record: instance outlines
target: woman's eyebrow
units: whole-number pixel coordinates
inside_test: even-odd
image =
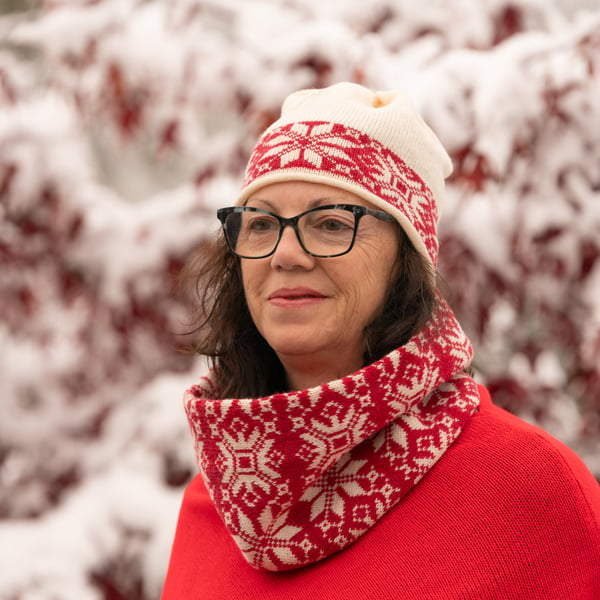
[[[254,206],[256,203],[265,205],[271,212],[276,212],[274,205],[270,202],[270,201],[259,198],[253,197],[254,198],[249,198],[244,205],[247,206]]]
[[[338,198],[322,197],[311,200],[305,210],[309,210],[318,206],[329,204],[333,204],[347,202],[347,199],[342,197]],[[271,201],[257,197],[253,197],[247,201],[246,205],[255,205],[255,203],[263,204],[272,212],[277,213],[277,209]]]

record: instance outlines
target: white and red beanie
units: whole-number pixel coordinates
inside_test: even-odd
[[[249,160],[242,189],[237,204],[241,205],[259,189],[269,184],[290,181],[306,181],[331,185],[348,191],[372,203],[395,218],[419,252],[436,268],[438,251],[437,226],[444,190],[444,179],[452,172],[452,163],[441,143],[416,110],[407,94],[400,91],[375,92],[354,83],[340,83],[327,88],[302,90],[288,96],[283,104],[280,118],[265,131],[258,141]]]

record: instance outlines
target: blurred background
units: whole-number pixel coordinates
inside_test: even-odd
[[[574,449],[600,478],[600,15],[600,1],[544,0],[321,0],[0,0],[0,598],[8,600],[158,600],[184,486],[196,470],[181,394],[203,371],[203,361],[176,352],[186,321],[186,310],[174,293],[174,283],[187,256],[215,233],[215,208],[232,203],[254,138],[277,116],[282,99],[295,89],[351,80],[376,89],[406,88],[454,159],[441,222],[441,270],[452,293],[451,301],[476,349],[476,378],[489,386],[496,403],[549,431]]]

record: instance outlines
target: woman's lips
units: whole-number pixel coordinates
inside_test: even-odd
[[[326,298],[325,296],[316,291],[309,288],[292,288],[294,289],[281,288],[272,293],[268,296],[268,300],[273,306],[286,307],[294,307],[310,305],[321,301]]]

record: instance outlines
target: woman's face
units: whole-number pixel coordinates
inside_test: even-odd
[[[363,360],[365,327],[373,321],[382,307],[391,277],[395,270],[399,244],[396,223],[384,222],[372,216],[365,216],[360,221],[354,246],[348,254],[332,258],[316,258],[303,251],[292,228],[287,226],[273,255],[260,259],[241,259],[242,276],[247,303],[256,327],[277,354],[286,370],[291,387],[308,387],[347,375],[361,368]],[[356,204],[375,209],[376,207],[353,194],[328,185],[303,182],[285,182],[266,186],[249,198],[247,205],[265,209],[285,217],[291,217],[319,205],[342,203]]]

